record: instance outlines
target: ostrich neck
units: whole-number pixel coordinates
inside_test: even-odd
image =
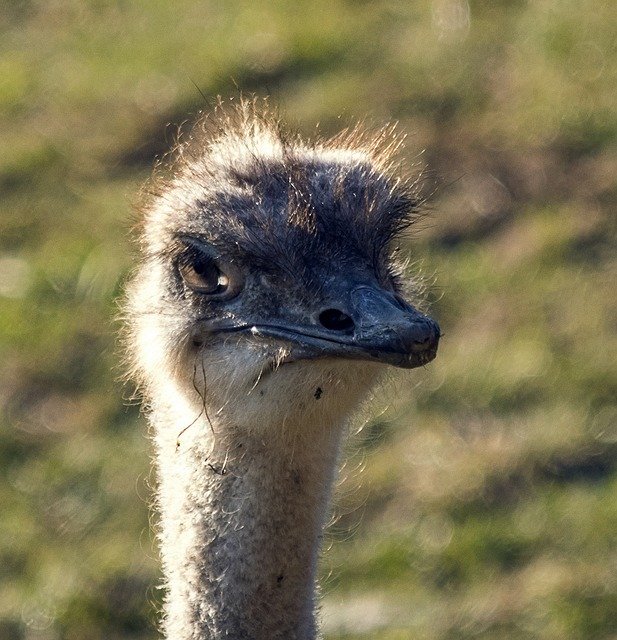
[[[167,591],[164,627],[168,640],[215,640],[226,638],[253,640],[311,640],[317,636],[314,618],[315,570],[336,467],[342,427],[329,424],[313,425],[286,423],[231,428],[213,419],[211,424],[202,417],[183,433],[177,446],[176,437],[188,424],[186,412],[155,408],[153,413],[159,475],[160,541]]]

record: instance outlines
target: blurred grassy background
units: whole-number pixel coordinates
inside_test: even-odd
[[[143,640],[156,638],[154,611],[160,599],[158,568],[146,511],[152,481],[145,427],[136,407],[123,402],[112,320],[122,280],[130,265],[130,202],[155,159],[168,147],[178,123],[205,106],[195,84],[209,97],[236,94],[234,86],[271,97],[295,127],[310,135],[318,121],[325,135],[366,116],[377,125],[396,119],[407,136],[408,163],[424,163],[433,216],[419,228],[410,248],[430,280],[432,308],[445,333],[437,362],[400,382],[394,406],[355,436],[323,565],[325,627],[328,640],[617,639],[617,249],[615,206],[617,191],[617,4],[606,0],[432,0],[316,1],[6,0],[0,9],[0,499],[0,640]]]

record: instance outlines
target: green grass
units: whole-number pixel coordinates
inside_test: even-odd
[[[117,299],[130,264],[131,205],[155,158],[172,144],[176,125],[207,107],[195,84],[210,99],[237,94],[236,87],[271,97],[293,125],[306,134],[333,132],[360,118],[378,125],[394,119],[408,136],[404,160],[410,165],[426,164],[425,185],[433,212],[408,245],[428,281],[432,310],[445,332],[438,359],[426,369],[405,374],[377,403],[390,409],[353,439],[322,566],[327,640],[460,640],[605,640],[617,638],[617,425],[617,279],[615,203],[617,199],[616,5],[589,0],[526,2],[436,1],[313,2],[11,1],[0,14],[0,504],[0,636],[17,640],[142,640],[155,638],[160,576],[147,511],[152,483],[145,426],[122,383],[116,335]]]

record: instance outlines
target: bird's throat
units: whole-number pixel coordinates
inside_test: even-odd
[[[263,640],[289,639],[310,640],[316,637],[314,614],[315,575],[322,531],[328,512],[332,484],[336,472],[340,438],[343,430],[342,426],[286,424],[249,429],[225,427],[202,417],[185,432],[178,446],[174,440],[185,419],[166,410],[157,417],[156,407],[153,414],[156,432],[158,470],[160,479],[161,551],[168,592],[164,625],[169,640],[216,640],[224,638]]]

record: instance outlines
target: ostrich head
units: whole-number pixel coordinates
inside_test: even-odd
[[[267,411],[269,421],[285,420],[287,416],[315,412],[345,413],[385,364],[412,369],[434,359],[439,337],[438,325],[407,302],[401,268],[394,256],[393,242],[418,214],[413,185],[392,175],[392,141],[383,148],[385,133],[367,141],[355,133],[312,145],[282,133],[275,119],[257,110],[253,103],[243,103],[232,112],[226,114],[223,128],[203,132],[179,147],[172,178],[155,179],[142,233],[144,261],[131,286],[129,298],[136,340],[135,360],[148,388],[177,385],[198,403],[206,402],[211,411],[222,413],[234,424],[255,425]],[[341,390],[334,403],[325,399],[339,386]]]

